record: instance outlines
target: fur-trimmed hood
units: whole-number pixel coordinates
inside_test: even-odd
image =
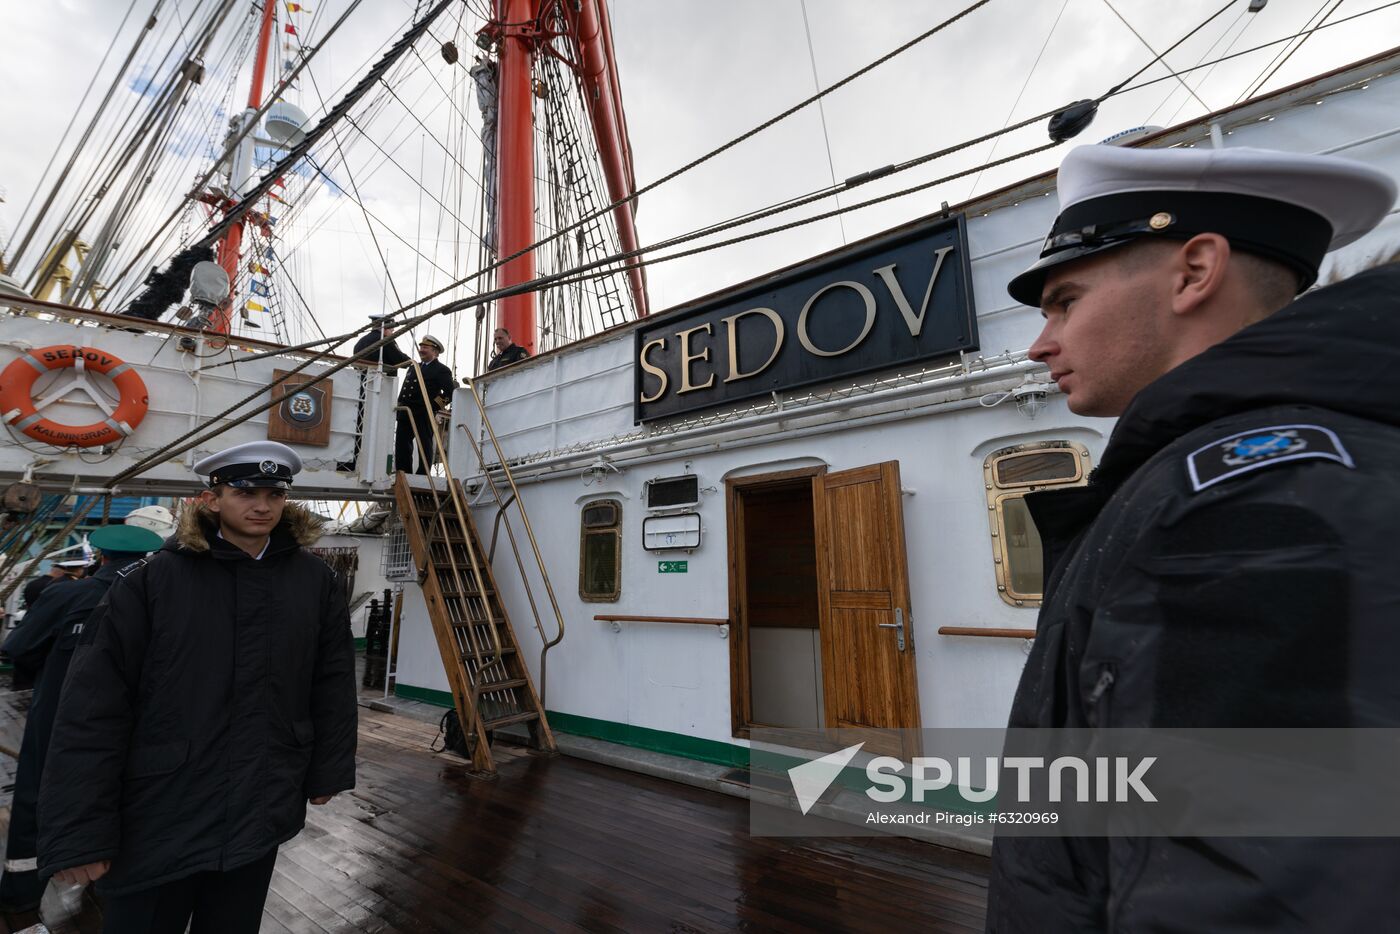
[[[201,503],[194,501],[181,511],[175,535],[166,547],[173,545],[178,550],[202,553],[210,551],[209,537],[214,534],[218,524],[214,513]],[[273,531],[274,540],[284,536],[297,546],[311,546],[321,537],[324,520],[302,505],[294,502],[287,502],[282,518]]]

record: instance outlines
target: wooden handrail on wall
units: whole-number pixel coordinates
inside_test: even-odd
[[[595,615],[595,621],[613,622],[648,622],[682,624],[699,624],[721,626],[729,626],[730,620],[726,618],[670,617],[660,616],[610,615]]]
[[[965,636],[1028,639],[1033,639],[1036,634],[1035,630],[1028,629],[965,627],[944,626],[937,630],[939,635]]]

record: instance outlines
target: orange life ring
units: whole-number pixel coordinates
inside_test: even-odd
[[[115,443],[133,433],[148,411],[148,393],[145,383],[132,367],[114,355],[96,348],[71,345],[54,345],[29,351],[10,363],[0,375],[0,418],[30,438],[59,447],[91,447]],[[120,393],[120,400],[115,410],[101,421],[82,426],[63,425],[42,417],[37,411],[32,394],[33,385],[47,371],[69,367],[101,373],[112,379]]]

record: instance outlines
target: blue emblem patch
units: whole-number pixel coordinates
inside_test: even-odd
[[[1354,469],[1355,463],[1335,433],[1329,429],[1314,425],[1285,425],[1251,429],[1208,444],[1191,453],[1187,459],[1188,474],[1194,491],[1198,492],[1223,480],[1270,465],[1303,459],[1326,459]]]

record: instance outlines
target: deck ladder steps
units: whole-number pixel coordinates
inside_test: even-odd
[[[427,490],[400,471],[395,479],[395,496],[414,559],[423,575],[422,590],[452,691],[455,707],[471,748],[473,770],[487,775],[495,772],[490,745],[490,731],[515,724],[527,724],[533,748],[550,752],[556,751],[554,738],[505,609],[461,487],[452,478],[428,477]]]

